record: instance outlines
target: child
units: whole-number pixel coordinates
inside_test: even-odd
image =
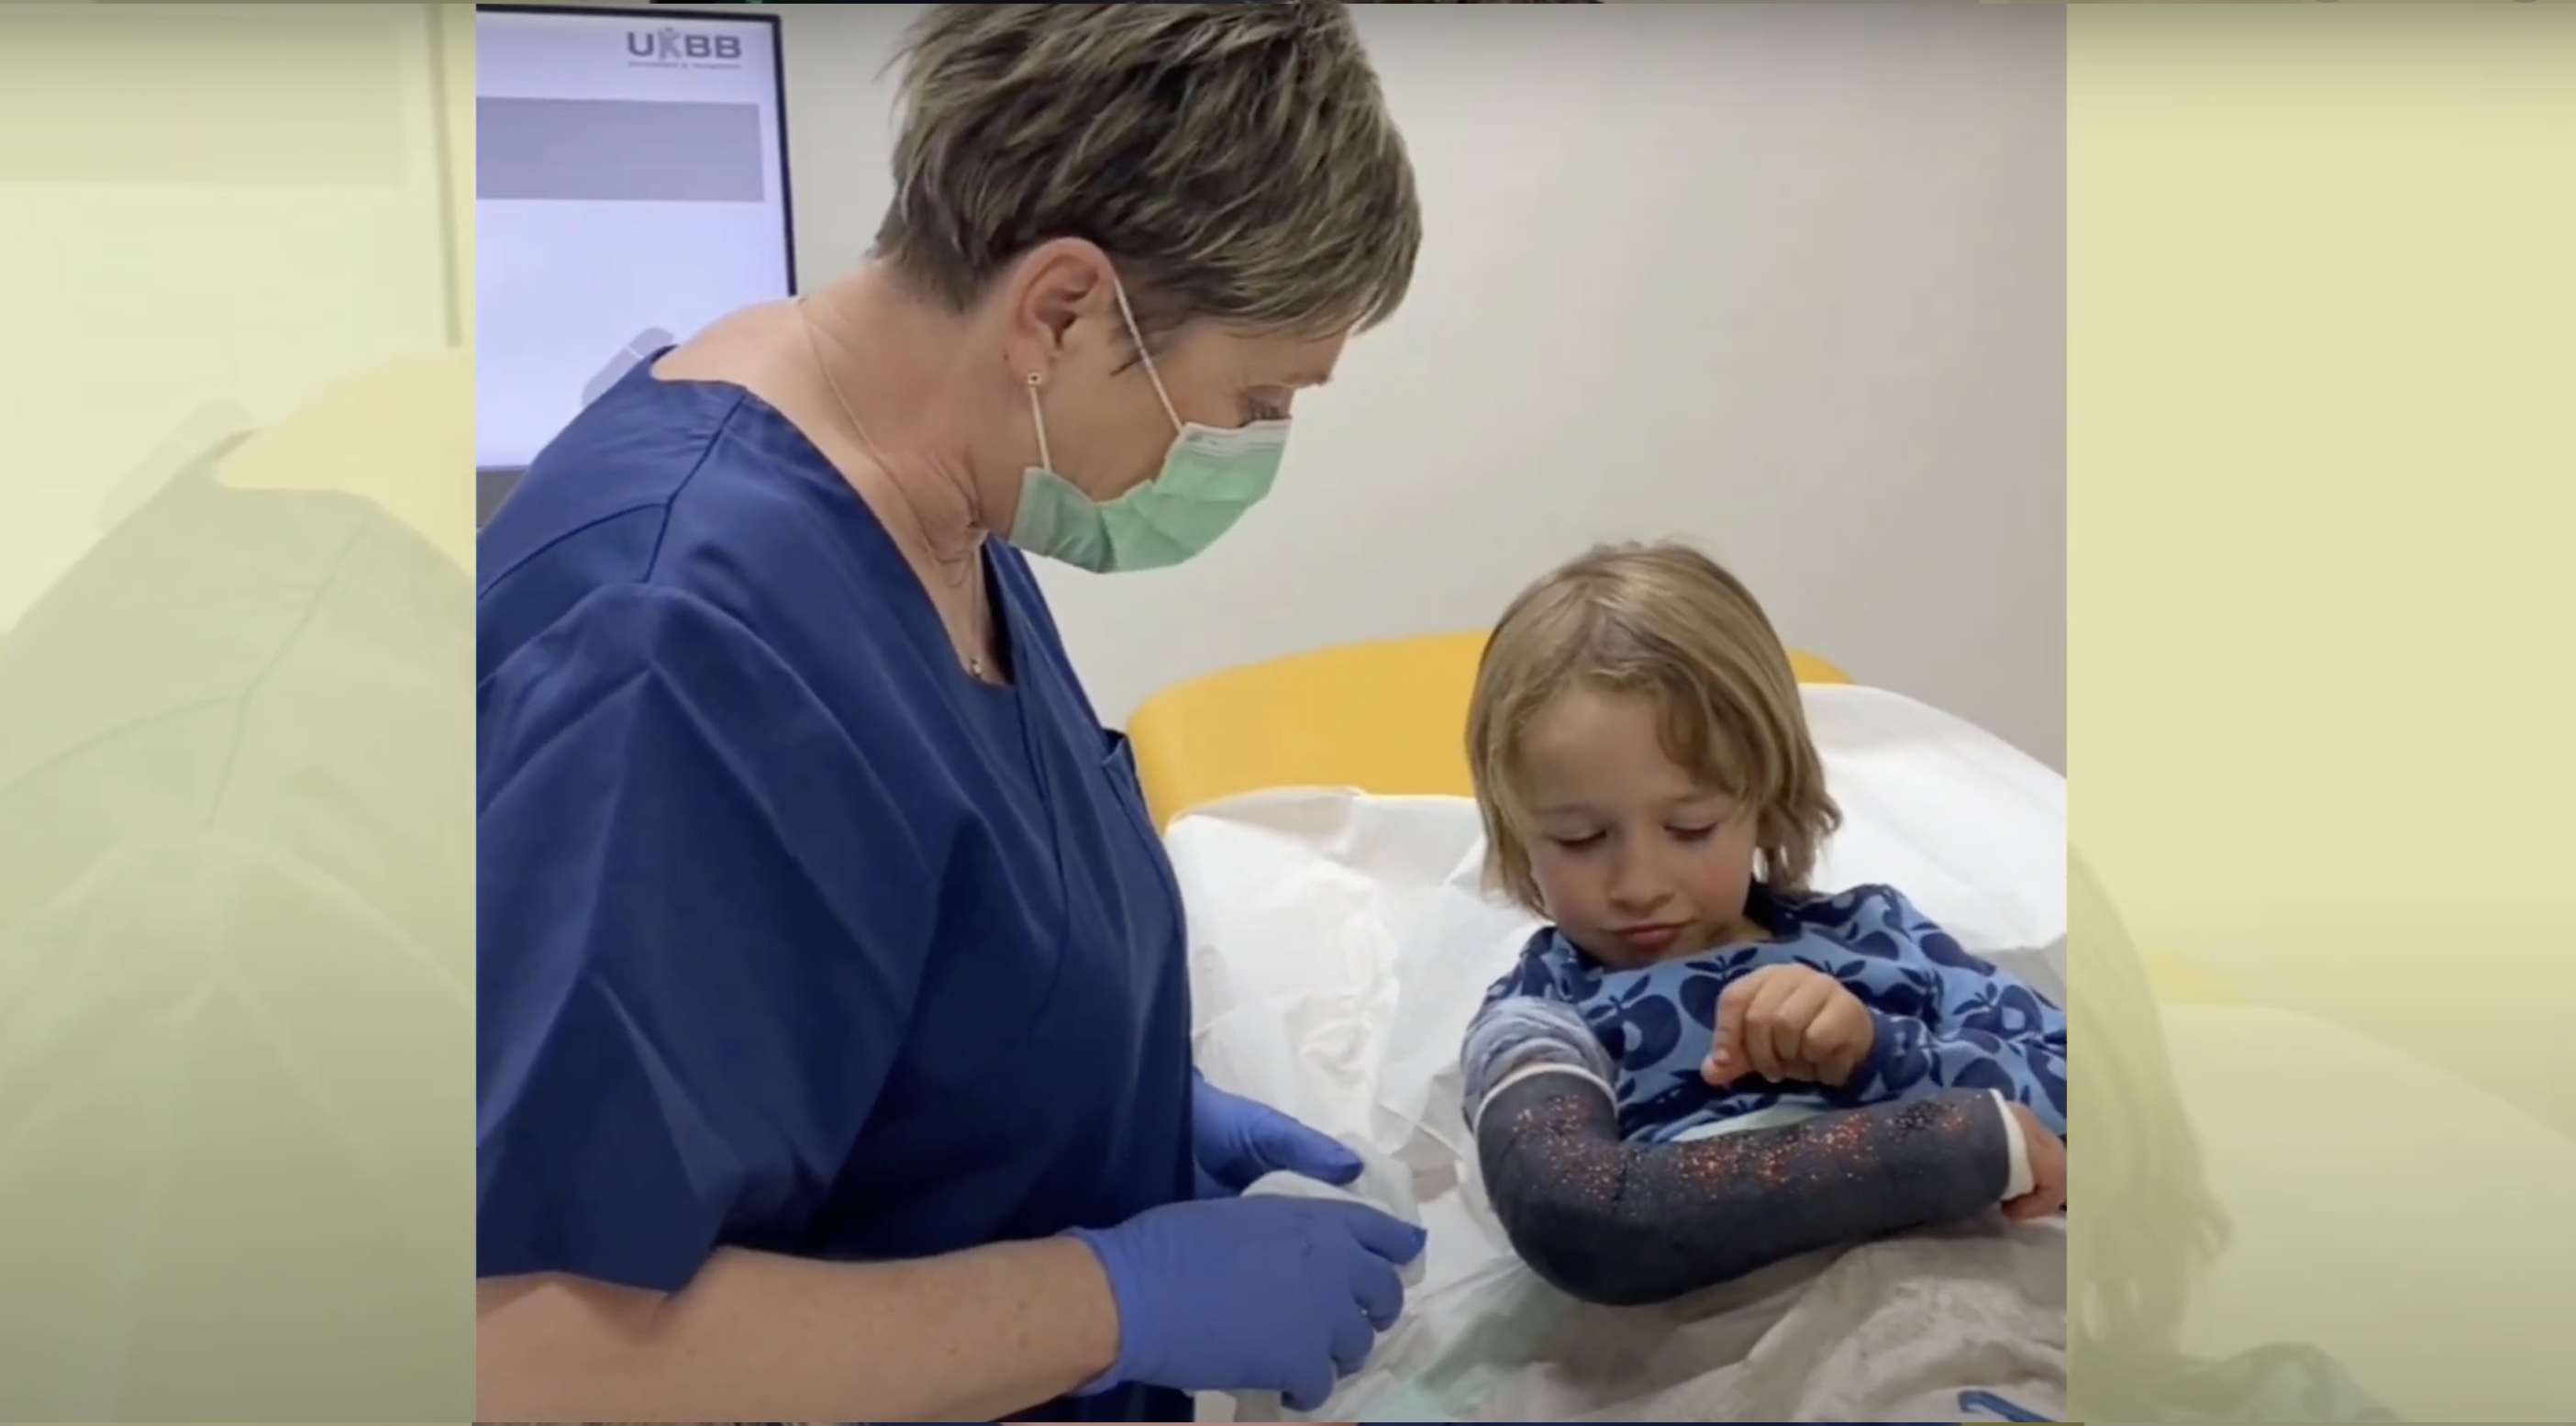
[[[1686,546],[1600,548],[1545,577],[1509,606],[1486,649],[1470,708],[1469,753],[1495,880],[1514,900],[1553,923],[1533,936],[1470,1030],[1466,1072],[1490,1186],[1501,1133],[1489,1137],[1483,1116],[1534,1069],[1531,1046],[1555,1036],[1561,1051],[1536,1051],[1538,1061],[1604,1082],[1623,1145],[1671,1150],[1712,1135],[1794,1124],[1834,1111],[1939,1103],[1943,1114],[1875,1115],[1871,1134],[1913,1135],[1913,1182],[1938,1158],[1947,1184],[1939,1203],[1861,1202],[1844,1227],[1864,1234],[1954,1216],[1999,1189],[2014,1217],[2039,1217],[2062,1208],[2066,1029],[2060,1009],[1961,947],[1888,886],[1819,894],[1807,885],[1822,843],[1839,824],[1784,649],[1757,602],[1734,577]],[[1798,1252],[1844,1229],[1809,1216],[1782,1241]],[[1789,1141],[1808,1146],[1810,1173],[1830,1176],[1822,1135]],[[1517,1173],[1524,1182],[1569,1173],[1563,1162]],[[1650,1172],[1634,1152],[1622,1156],[1622,1175]],[[1563,1204],[1530,1218],[1561,1221]],[[1674,1242],[1668,1222],[1646,1237]],[[1870,1162],[1886,1170],[1886,1141]]]

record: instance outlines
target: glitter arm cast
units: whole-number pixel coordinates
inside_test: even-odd
[[[1886,919],[1886,931],[1903,942],[1903,961],[1930,969],[1931,990],[1918,1014],[1898,1014],[1873,1006],[1874,1048],[1843,1091],[1853,1102],[1865,1104],[1918,1095],[1928,1088],[1991,1090],[2028,1106],[2051,1132],[2063,1138],[2067,1132],[2066,1075],[2067,1029],[2065,1013],[2007,973],[1966,952],[1957,942],[1891,887],[1868,892]]]
[[[2006,1197],[2013,1158],[2005,1113],[1996,1095],[1975,1089],[1839,1112],[1784,1127],[1742,1131],[1687,1143],[1628,1144],[1619,1135],[1606,1054],[1578,1013],[1559,1002],[1515,995],[1490,1002],[1470,1028],[1463,1060],[1467,1109],[1488,1196],[1516,1252],[1543,1279],[1578,1299],[1614,1307],[1657,1303],[1725,1282],[1798,1254],[1968,1216]]]

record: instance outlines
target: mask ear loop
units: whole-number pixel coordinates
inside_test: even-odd
[[[1040,391],[1044,378],[1040,371],[1030,371],[1026,378],[1026,388],[1032,412],[1033,423],[1038,449],[1040,467],[1055,474],[1040,401]]]
[[[1185,426],[1160,379],[1158,370],[1143,338],[1122,282],[1113,279],[1113,292],[1130,335],[1136,346],[1138,356],[1148,375],[1150,381],[1176,432],[1184,430]]]

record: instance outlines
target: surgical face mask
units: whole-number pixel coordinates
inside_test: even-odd
[[[1288,427],[1286,420],[1256,421],[1232,430],[1182,422],[1154,366],[1121,286],[1116,297],[1153,387],[1177,432],[1157,476],[1109,501],[1094,501],[1054,471],[1039,396],[1040,377],[1032,373],[1028,389],[1041,463],[1027,470],[1009,541],[1018,548],[1100,574],[1169,567],[1190,559],[1214,543],[1271,490],[1283,456]]]

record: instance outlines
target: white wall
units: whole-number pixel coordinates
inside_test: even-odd
[[[1412,299],[1389,327],[1355,342],[1333,387],[1307,400],[1279,490],[1210,557],[1172,572],[1102,578],[1049,569],[1058,616],[1105,717],[1119,720],[1152,691],[1200,672],[1336,642],[1486,625],[1518,586],[1596,538],[1678,535],[1699,539],[1752,583],[1791,642],[1983,724],[2062,770],[2064,745],[2065,168],[2063,14],[2055,6],[1362,7],[1359,12],[1420,171],[1430,232]],[[806,283],[825,282],[864,252],[886,199],[890,95],[878,77],[910,6],[785,7],[798,251]]]

